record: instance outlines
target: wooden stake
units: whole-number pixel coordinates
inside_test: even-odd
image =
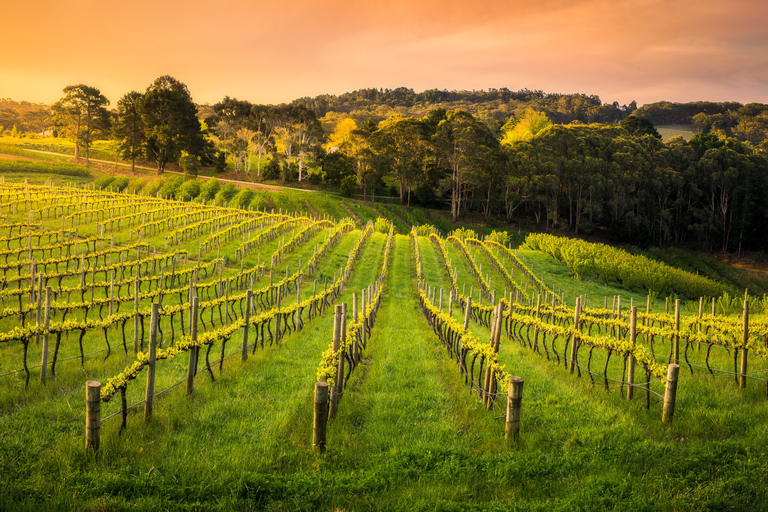
[[[241,355],[242,361],[246,361],[248,357],[248,335],[250,319],[251,315],[252,303],[252,290],[248,289],[246,295],[246,302],[245,319],[245,323],[243,331],[242,348]]]
[[[742,348],[740,370],[740,374],[739,385],[740,389],[746,388],[747,372],[748,347],[749,325],[749,306],[748,299],[745,299],[743,305],[743,325]]]
[[[339,351],[341,342],[341,329],[342,307],[340,304],[335,305],[334,311],[335,315],[334,319],[333,342],[332,347],[334,355]],[[329,418],[334,419],[338,405],[339,394],[338,392],[339,382],[342,377],[337,375],[335,380],[335,384],[331,392],[329,413]]]
[[[313,432],[313,449],[320,452],[324,452],[326,447],[326,437],[327,423],[329,415],[329,408],[328,403],[329,395],[328,382],[316,382],[315,386],[314,407]]]
[[[85,446],[86,450],[90,449],[98,453],[100,445],[101,402],[100,392],[101,388],[100,382],[96,381],[86,381],[86,427]]]
[[[521,413],[521,404],[523,391],[524,379],[520,377],[510,377],[508,389],[507,414],[506,416],[505,435],[506,440],[517,440],[519,437]]]
[[[679,342],[680,338],[679,334],[680,326],[680,300],[676,298],[675,302],[674,331],[675,329],[674,342],[674,350],[673,359],[675,364],[679,366]]]
[[[41,382],[45,382],[48,362],[49,340],[49,336],[48,331],[50,323],[50,311],[52,287],[46,287],[46,294],[44,314],[44,325],[45,333],[43,337],[40,378]]]
[[[672,423],[674,412],[677,384],[679,372],[679,364],[669,364],[665,392],[663,410],[662,421],[665,423]]]
[[[144,415],[146,421],[150,420],[153,411],[154,391],[156,368],[157,337],[159,318],[159,304],[152,302],[151,311],[150,336],[149,343],[149,352],[147,370],[147,381],[145,399],[145,406]]]
[[[197,366],[199,347],[193,345],[190,349],[189,363],[186,387],[186,394],[188,396],[194,393],[194,380],[197,370]],[[197,341],[198,335],[198,318],[199,298],[195,296],[192,301],[192,306],[190,312],[189,322],[190,326],[191,340],[193,344]]]
[[[463,328],[466,333],[468,331],[471,309],[471,303],[472,299],[470,295],[469,297],[466,298],[466,302],[465,315]]]
[[[629,362],[627,382],[628,386],[627,393],[627,399],[629,400],[633,399],[635,366],[635,358],[633,354],[629,354]],[[637,323],[637,306],[631,306],[630,329],[630,343],[635,347],[637,333],[636,329]]]
[[[575,369],[578,346],[579,341],[576,335],[574,334],[571,341],[570,362],[569,373],[573,374]],[[576,302],[574,314],[574,327],[578,332],[580,329],[580,321],[581,297],[577,297]]]

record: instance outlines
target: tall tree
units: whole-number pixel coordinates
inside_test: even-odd
[[[149,160],[157,163],[157,173],[162,174],[167,163],[179,161],[183,151],[195,156],[202,157],[205,153],[206,145],[203,128],[197,117],[197,109],[185,84],[168,75],[157,78],[148,88],[141,103],[141,113],[146,139],[146,155]]]
[[[290,167],[294,153],[298,153],[299,161],[299,181],[302,180],[303,163],[309,149],[317,143],[322,133],[322,126],[316,117],[313,111],[302,105],[294,105],[277,108],[273,117],[274,133],[277,138],[288,165]]]
[[[118,150],[122,157],[131,160],[131,170],[135,172],[135,159],[141,155],[143,151],[143,146],[146,140],[140,112],[140,105],[143,95],[136,91],[131,91],[123,96],[118,102],[117,107],[117,121],[115,127],[115,137],[119,143]]]
[[[460,110],[448,112],[445,120],[441,121],[438,125],[433,139],[441,161],[445,163],[449,173],[449,184],[451,191],[451,216],[454,223],[462,213],[462,208],[469,194],[477,183],[477,177],[482,171],[483,166],[490,165],[499,148],[497,140],[486,125],[474,118],[470,113]]]
[[[97,88],[80,84],[66,87],[62,90],[65,95],[52,106],[53,115],[52,119],[55,126],[59,127],[75,144],[75,160],[79,159],[80,149],[84,149],[86,162],[89,163],[89,149],[96,137],[105,132],[109,127],[109,114],[106,108],[110,103]]]
[[[399,183],[400,203],[410,205],[411,192],[417,187],[421,173],[421,164],[425,158],[424,146],[423,127],[421,123],[415,119],[398,116],[394,116],[378,124],[378,129],[372,133],[371,144],[379,158],[387,168],[389,172]]]

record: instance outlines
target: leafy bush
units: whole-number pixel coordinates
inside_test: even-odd
[[[200,188],[200,192],[199,196],[207,201],[215,198],[216,194],[217,194],[221,187],[220,183],[217,179],[213,178],[206,181]]]
[[[111,189],[114,191],[121,192],[125,190],[129,183],[129,178],[125,177],[118,177],[111,183]]]
[[[126,193],[135,194],[142,190],[150,180],[146,178],[140,178],[138,179],[131,180],[125,190]]]
[[[358,181],[356,176],[347,176],[341,181],[340,190],[340,194],[344,197],[351,197],[358,188],[359,186]]]
[[[160,197],[163,198],[175,199],[177,195],[179,189],[184,182],[184,177],[180,176],[175,176],[166,180],[166,181],[159,191]]]
[[[219,189],[214,198],[215,204],[221,206],[226,205],[229,201],[237,192],[237,188],[231,183],[228,183]]]
[[[489,241],[493,241],[505,246],[509,243],[510,237],[509,233],[505,231],[497,231],[495,230],[485,238]]]
[[[429,236],[435,228],[431,225],[427,224],[421,224],[423,225],[416,226],[416,231],[418,235],[423,236]]]
[[[386,235],[390,231],[392,224],[390,221],[382,217],[376,218],[374,228],[376,232],[385,233]]]
[[[477,238],[476,232],[468,228],[458,228],[454,231],[454,235],[461,240],[464,241],[471,238]]]
[[[201,187],[199,181],[195,179],[191,179],[184,182],[178,190],[177,199],[184,201],[191,201],[200,195]]]
[[[142,190],[142,194],[149,196],[155,196],[158,191],[164,186],[166,180],[163,178],[156,178],[151,180],[146,184]]]
[[[102,190],[106,189],[115,181],[115,177],[110,175],[105,175],[98,179],[94,183],[94,187],[98,190]]]
[[[189,177],[193,177],[197,176],[200,163],[197,157],[192,155],[185,155],[180,159],[179,164],[182,168],[184,170],[184,174]]]
[[[250,204],[254,194],[253,190],[249,188],[241,188],[234,196],[231,200],[229,204],[230,207],[237,208],[246,209]]]
[[[323,179],[323,177],[321,171],[317,170],[316,171],[310,172],[308,173],[307,178],[310,183],[315,186],[320,185]]]
[[[262,175],[263,175],[264,179],[271,180],[275,180],[280,178],[281,174],[281,169],[279,163],[276,159],[271,159],[264,168]]]

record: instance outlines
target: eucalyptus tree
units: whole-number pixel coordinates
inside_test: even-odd
[[[114,131],[115,138],[118,143],[118,151],[122,157],[131,160],[131,170],[135,172],[135,159],[143,154],[144,145],[146,141],[144,129],[140,111],[141,107],[142,94],[136,91],[131,91],[123,96],[117,103],[117,116]]]
[[[89,163],[89,150],[94,140],[100,135],[106,133],[110,124],[109,113],[106,108],[109,104],[108,99],[95,87],[80,84],[64,87],[64,96],[51,107],[53,124],[61,130],[70,139],[75,143],[75,160],[79,159],[81,149],[85,150],[85,161]]]

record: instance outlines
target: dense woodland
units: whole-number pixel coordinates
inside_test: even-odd
[[[157,78],[144,92],[128,92],[110,112],[108,100],[95,88],[83,85],[66,87],[62,99],[51,107],[3,100],[0,104],[0,123],[7,135],[35,134],[50,128],[75,142],[86,158],[94,139],[113,138],[125,160],[153,162],[161,173],[168,163],[178,164],[193,175],[201,164],[261,179],[330,184],[346,195],[360,193],[366,201],[382,194],[398,196],[402,204],[450,209],[454,221],[470,212],[515,222],[522,217],[539,224],[542,230],[569,230],[578,235],[595,233],[639,246],[675,244],[699,249],[741,253],[750,249],[768,249],[768,223],[766,137],[768,130],[768,105],[701,102],[683,104],[664,102],[642,105],[603,104],[598,96],[554,94],[527,90],[450,91],[432,90],[417,93],[410,89],[364,89],[340,95],[323,95],[277,106],[256,104],[227,97],[215,105],[195,105],[186,86],[170,76]],[[653,125],[689,124],[697,134],[688,142],[678,138],[663,142]]]

